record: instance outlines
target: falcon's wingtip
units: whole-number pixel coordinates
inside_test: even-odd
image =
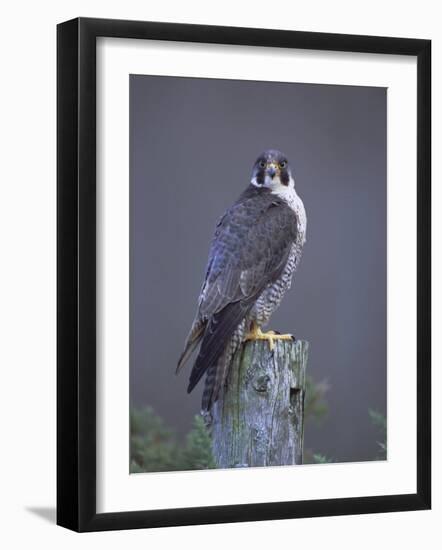
[[[195,321],[188,337],[185,344],[185,347],[179,358],[176,368],[175,373],[177,375],[181,369],[186,363],[190,357],[203,336],[205,326],[205,322],[199,321]]]

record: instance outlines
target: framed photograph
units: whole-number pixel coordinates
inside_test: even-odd
[[[57,31],[58,244],[57,523],[76,532],[427,509],[431,506],[430,226],[431,44],[429,40],[82,18],[59,24]]]

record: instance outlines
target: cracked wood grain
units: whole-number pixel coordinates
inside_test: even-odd
[[[274,351],[270,350],[267,342],[259,341],[249,341],[244,343],[233,358],[227,383],[213,409],[211,429],[213,455],[219,468],[268,466],[302,464],[303,451],[305,377],[308,355],[308,341],[276,341]]]

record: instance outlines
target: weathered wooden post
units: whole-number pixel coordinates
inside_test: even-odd
[[[266,341],[248,341],[238,350],[231,365],[228,383],[213,408],[211,429],[213,454],[218,468],[268,466],[301,464],[303,455],[304,404],[305,386],[305,373],[308,356],[308,341],[287,341],[277,340],[272,351]]]

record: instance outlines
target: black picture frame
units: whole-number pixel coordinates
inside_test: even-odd
[[[57,179],[58,183],[57,220],[58,231],[57,248],[57,501],[57,524],[76,531],[92,531],[325,516],[429,509],[431,505],[431,320],[431,235],[431,40],[333,34],[150,22],[79,18],[57,25]],[[417,358],[417,493],[367,497],[170,509],[111,513],[96,513],[96,194],[96,37],[110,37],[190,42],[404,55],[417,57]]]

